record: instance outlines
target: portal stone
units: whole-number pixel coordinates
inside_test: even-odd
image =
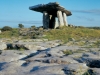
[[[50,18],[49,20],[49,15],[45,10],[43,13],[43,27],[44,29],[48,29],[49,28],[49,24]]]
[[[63,17],[64,25],[67,26],[68,26],[67,20],[65,19],[67,19],[67,15],[64,13],[63,12]]]
[[[65,25],[64,24],[62,13],[61,11],[57,11],[57,15],[59,23],[60,28],[61,27]]]

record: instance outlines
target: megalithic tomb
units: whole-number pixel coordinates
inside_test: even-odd
[[[53,29],[58,27],[67,26],[68,26],[67,17],[68,16],[72,15],[70,11],[66,10],[64,7],[60,6],[60,4],[56,2],[51,2],[47,4],[40,4],[33,6],[29,7],[29,9],[35,11],[43,13],[43,28],[46,29],[50,29],[48,28]],[[56,19],[57,17],[58,19],[59,20]],[[58,24],[59,25],[56,24],[57,22]]]

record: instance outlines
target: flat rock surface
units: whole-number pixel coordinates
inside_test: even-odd
[[[90,48],[72,45],[72,46],[65,45],[61,45],[61,42],[56,40],[56,41],[37,42],[22,42],[12,43],[15,44],[19,44],[24,46],[27,45],[27,47],[31,45],[31,49],[27,50],[19,50],[15,49],[9,50],[0,50],[0,75],[82,75],[88,72],[91,75],[91,73],[96,75],[100,75],[100,52],[99,48]],[[36,46],[43,47],[42,49],[38,48],[36,48]]]

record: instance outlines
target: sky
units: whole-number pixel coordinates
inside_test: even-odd
[[[95,26],[99,27],[100,25],[100,0],[0,0],[0,28],[4,27],[5,26],[9,26],[15,28],[13,27],[18,27],[18,24],[22,24],[26,27],[30,27],[34,25],[38,27],[38,26],[42,26],[43,25],[42,22],[42,15],[43,17],[42,13],[29,10],[29,7],[32,6],[39,4],[46,4],[50,2],[57,2],[62,6],[66,8],[67,10],[71,11],[72,15],[67,17],[68,24],[71,24],[77,26],[83,26],[88,27],[93,26],[91,27]]]

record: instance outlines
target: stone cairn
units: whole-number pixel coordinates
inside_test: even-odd
[[[64,7],[60,6],[60,4],[56,2],[51,2],[53,3],[44,4],[40,4],[33,6],[29,7],[29,9],[35,11],[43,13],[43,28],[46,29],[50,28],[51,29],[58,28],[56,27],[68,26],[68,23],[66,19],[68,18],[66,17],[72,15],[70,11],[66,10]],[[56,19],[57,17],[58,19],[59,20]]]

